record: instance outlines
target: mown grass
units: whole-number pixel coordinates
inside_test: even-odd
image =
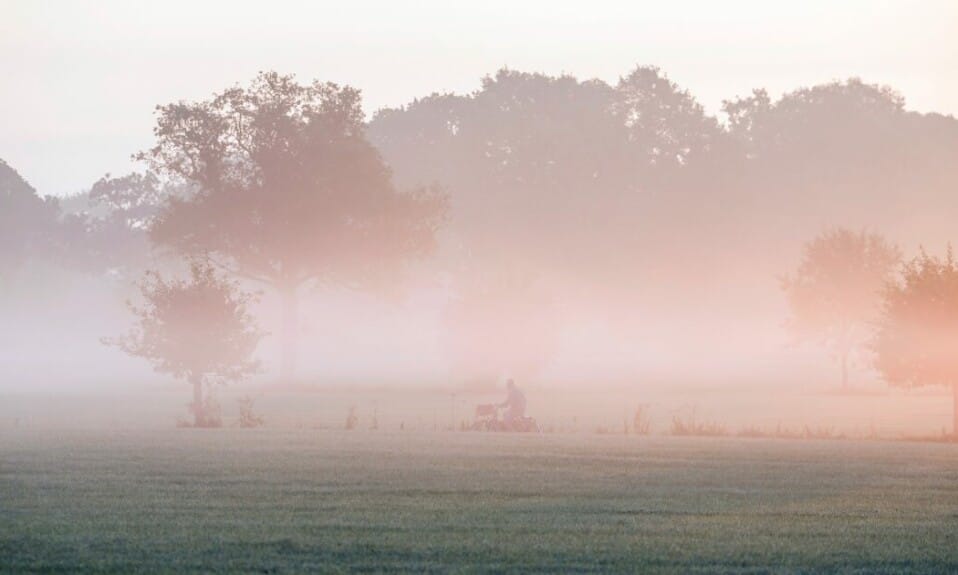
[[[439,433],[361,433],[232,429],[204,430],[69,432],[11,431],[0,436],[0,570],[7,572],[110,572],[497,571],[766,573],[771,572],[958,572],[958,445],[932,444],[637,437]]]

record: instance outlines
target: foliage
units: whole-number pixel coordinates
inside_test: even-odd
[[[778,102],[772,102],[765,89],[754,90],[751,96],[723,102],[723,108],[728,117],[730,135],[744,146],[752,158],[760,158],[765,164],[791,160],[795,169],[803,160],[815,157],[830,166],[835,162],[846,162],[853,157],[863,154],[879,153],[881,149],[894,143],[885,137],[904,119],[904,101],[901,95],[888,87],[868,84],[856,78],[841,82],[834,82],[795,90],[786,94]]]
[[[220,265],[241,276],[266,283],[294,301],[297,289],[307,283],[374,288],[393,280],[397,266],[406,259],[427,254],[434,246],[434,235],[444,216],[445,199],[437,187],[419,187],[407,193],[398,192],[378,152],[365,138],[359,91],[329,83],[298,84],[292,77],[269,72],[258,75],[248,87],[229,88],[206,101],[159,106],[154,147],[138,155],[157,171],[190,184],[196,191],[190,198],[172,198],[151,229],[152,240],[187,255],[207,254]],[[287,306],[284,348],[291,355],[296,306],[292,301]]]
[[[901,281],[890,284],[885,292],[883,312],[873,346],[877,356],[876,366],[890,384],[901,386],[946,385],[958,385],[958,268],[951,248],[943,258],[934,257],[924,252],[903,266]]]
[[[0,159],[0,277],[11,273],[25,262],[33,258],[51,256],[54,252],[57,240],[59,209],[57,201],[53,199],[41,199],[34,189],[11,167]]]
[[[148,271],[139,286],[144,305],[131,304],[130,308],[137,319],[137,326],[126,336],[110,341],[129,354],[150,360],[157,371],[184,379],[198,377],[209,383],[237,381],[255,372],[258,364],[250,358],[262,334],[256,327],[247,307],[256,299],[252,294],[241,292],[238,283],[219,276],[211,264],[198,259],[190,261],[190,279],[166,279],[157,272]]]
[[[195,259],[190,262],[190,278],[165,280],[158,272],[148,271],[140,285],[143,305],[130,304],[130,308],[137,320],[136,326],[124,337],[103,340],[122,349],[126,353],[149,360],[156,371],[186,380],[194,386],[193,406],[196,427],[214,426],[213,412],[206,413],[202,391],[204,386],[241,380],[258,370],[258,363],[251,358],[262,335],[249,312],[249,306],[255,299],[252,294],[240,291],[239,284],[218,275],[212,265],[204,261]]]
[[[170,198],[176,196],[183,197],[187,195],[183,189],[163,183],[154,172],[138,173],[134,172],[123,176],[115,177],[107,174],[92,185],[89,191],[82,196],[73,199],[73,204],[85,198],[83,209],[64,214],[61,224],[62,234],[69,245],[70,259],[73,267],[92,272],[101,272],[105,270],[132,275],[139,273],[151,258],[148,230],[159,212]]]
[[[833,348],[841,360],[843,367],[843,385],[847,379],[845,368],[848,354],[867,340],[867,329],[880,310],[881,291],[892,276],[901,256],[898,249],[876,234],[839,228],[825,232],[805,245],[802,261],[794,275],[784,277],[781,283],[787,297],[791,313],[787,328],[799,340],[816,340]]]
[[[616,87],[613,112],[627,131],[629,146],[633,148],[641,164],[658,167],[669,166],[673,168],[688,164],[709,153],[711,149],[722,136],[722,132],[716,120],[706,114],[703,106],[655,67],[637,67],[628,75],[620,79]]]
[[[109,173],[93,184],[88,195],[91,206],[100,207],[107,213],[109,219],[119,220],[129,229],[147,229],[158,212],[171,194],[162,185],[156,174],[152,172],[139,173],[133,172],[125,176],[112,177]]]
[[[157,241],[188,254],[212,252],[229,259],[239,274],[280,286],[298,285],[312,279],[333,283],[357,284],[399,257],[426,253],[433,245],[433,235],[442,217],[443,201],[435,188],[420,188],[405,194],[397,192],[378,153],[364,138],[359,91],[330,83],[299,86],[291,77],[264,72],[247,88],[233,87],[204,102],[172,104],[158,108],[157,146],[139,155],[157,169],[196,185],[196,195],[189,199],[174,199],[158,218],[151,236]]]

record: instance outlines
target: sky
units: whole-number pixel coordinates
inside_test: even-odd
[[[296,74],[301,81],[316,79],[352,85],[363,90],[366,112],[399,105],[434,92],[468,92],[477,88],[482,77],[502,67],[615,81],[637,65],[658,65],[675,81],[692,92],[711,112],[719,112],[722,100],[748,94],[754,88],[765,87],[775,96],[798,87],[854,76],[899,89],[911,110],[958,115],[958,3],[953,0],[904,1],[822,0],[771,2],[766,0],[585,2],[492,0],[472,3],[431,0],[416,2],[354,0],[347,2],[272,0],[268,2],[173,0],[154,2],[123,0],[80,1],[0,0],[0,155],[46,196],[78,193],[106,173],[122,174],[134,168],[130,155],[151,145],[154,106],[174,101],[201,99],[267,69]]]

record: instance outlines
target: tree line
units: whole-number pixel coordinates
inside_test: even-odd
[[[295,371],[298,304],[303,290],[330,285],[378,291],[397,283],[401,269],[417,259],[452,271],[457,294],[444,317],[451,355],[470,370],[500,364],[545,362],[554,349],[555,305],[585,284],[596,301],[629,302],[644,313],[669,315],[671,305],[707,306],[708,275],[721,273],[732,253],[739,264],[763,266],[808,238],[824,222],[849,222],[875,229],[900,228],[908,210],[919,213],[927,241],[945,245],[957,209],[958,122],[950,116],[909,112],[897,91],[854,79],[794,90],[774,100],[764,89],[726,102],[716,117],[656,67],[637,67],[614,83],[504,70],[483,79],[480,89],[468,94],[436,94],[364,117],[359,90],[326,82],[304,83],[271,71],[198,102],[177,102],[157,107],[153,146],[135,154],[145,171],[97,180],[83,197],[59,201],[40,197],[11,167],[0,163],[0,263],[7,278],[25,261],[43,258],[90,274],[117,273],[129,281],[148,271],[142,294],[154,307],[139,308],[140,326],[119,345],[161,363],[160,352],[146,344],[162,308],[157,298],[201,288],[231,296],[212,298],[233,310],[219,319],[254,340],[261,336],[245,310],[252,296],[233,280],[252,282],[281,296],[284,310],[282,376],[290,379]],[[828,273],[854,274],[839,261],[825,262],[832,243],[861,259],[859,284],[907,287],[933,273],[947,278],[950,259],[925,258],[899,268],[899,255],[878,236],[841,231],[812,242],[796,275],[783,279],[796,335],[815,333],[833,343],[842,360],[861,343],[862,317],[884,301],[854,296],[828,300],[852,319],[822,320],[814,302]],[[487,337],[501,316],[542,327],[542,339],[489,346],[480,360],[470,355],[471,341]],[[189,280],[174,280],[142,268],[154,252],[189,263]],[[195,382],[226,377],[219,367],[175,368],[167,364],[162,368]],[[878,361],[890,381],[910,381],[893,361]],[[874,349],[892,350],[887,325]],[[924,369],[941,379],[945,369]],[[239,344],[226,357],[252,347]]]

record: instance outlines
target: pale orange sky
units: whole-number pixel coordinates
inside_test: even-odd
[[[257,2],[105,0],[97,2],[0,0],[0,154],[46,195],[81,191],[104,173],[130,170],[129,154],[150,145],[154,105],[180,99],[197,99],[268,69],[354,85],[363,90],[367,111],[400,104],[435,91],[467,92],[478,87],[480,77],[501,67],[615,80],[637,64],[658,65],[715,113],[723,99],[746,94],[754,87],[767,87],[774,95],[801,86],[852,76],[898,88],[913,110],[958,114],[958,3],[953,0],[901,1],[728,1],[526,2],[487,0],[468,4],[446,1]]]

